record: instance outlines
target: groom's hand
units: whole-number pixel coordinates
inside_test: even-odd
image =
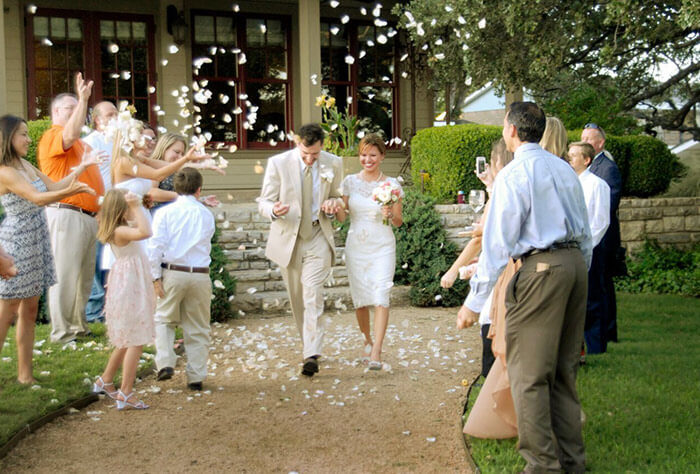
[[[275,217],[281,217],[285,215],[289,212],[290,207],[288,204],[284,204],[279,201],[274,203],[272,211]]]
[[[338,211],[340,206],[337,199],[328,199],[322,203],[321,208],[321,209],[324,213],[329,214],[335,215]]]
[[[461,306],[457,316],[457,320],[456,324],[458,329],[462,329],[473,326],[477,323],[479,318],[479,314],[471,310],[466,306]]]

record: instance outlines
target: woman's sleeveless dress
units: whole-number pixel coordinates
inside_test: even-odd
[[[56,283],[56,277],[53,257],[50,242],[50,237],[44,208],[37,205],[13,193],[7,193],[0,196],[0,200],[5,212],[5,217],[0,226],[0,244],[5,251],[14,258],[17,271],[17,275],[9,279],[0,279],[0,299],[22,299],[40,295],[49,287]],[[38,178],[30,183],[40,192],[46,192],[47,189],[42,179]]]

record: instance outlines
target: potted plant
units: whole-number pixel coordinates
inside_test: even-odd
[[[322,108],[322,120],[321,125],[326,132],[326,136],[323,146],[324,150],[341,157],[343,161],[343,171],[345,176],[361,171],[358,155],[358,147],[360,139],[364,136],[364,131],[359,129],[365,127],[367,119],[361,119],[338,110],[335,98],[324,94],[316,98],[316,106]]]

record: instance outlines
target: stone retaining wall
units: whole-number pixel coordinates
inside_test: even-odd
[[[629,251],[633,252],[642,246],[645,238],[654,239],[664,244],[687,248],[700,241],[700,197],[692,198],[656,198],[646,199],[626,198],[621,200],[619,215],[622,242]],[[436,205],[436,210],[441,214],[441,218],[449,239],[456,243],[461,250],[469,239],[456,235],[473,221],[473,212],[467,204]]]

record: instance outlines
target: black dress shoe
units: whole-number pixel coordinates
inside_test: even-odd
[[[310,377],[319,372],[319,368],[317,358],[317,356],[312,356],[304,360],[303,368],[301,374]]]
[[[160,381],[171,379],[174,374],[174,369],[171,367],[163,367],[165,368],[160,369],[157,374],[157,380]]]
[[[188,387],[190,390],[197,391],[201,391],[203,387],[201,380],[200,382],[194,382],[188,383]]]

